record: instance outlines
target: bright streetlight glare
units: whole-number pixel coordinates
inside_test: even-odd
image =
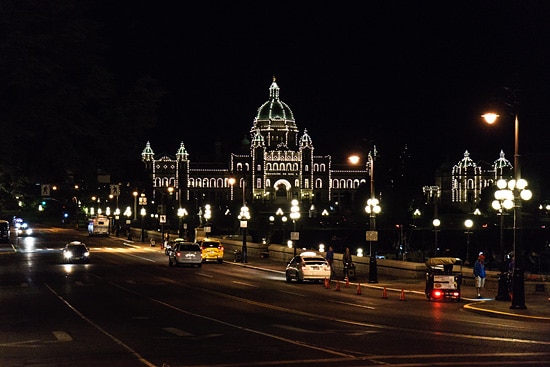
[[[494,113],[486,113],[483,115],[482,116],[484,119],[488,124],[492,124],[495,123],[499,116],[498,114]]]

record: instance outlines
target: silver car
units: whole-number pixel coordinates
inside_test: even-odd
[[[197,243],[178,241],[174,242],[174,247],[168,250],[169,264],[170,267],[175,266],[186,266],[184,265],[192,266],[196,265],[198,267],[202,267],[202,253],[200,245]]]
[[[302,282],[305,280],[312,280],[317,281],[331,278],[331,269],[327,260],[322,256],[314,252],[304,252],[299,255],[295,256],[288,264],[285,271],[286,277],[286,281],[291,282],[293,278],[298,282]]]

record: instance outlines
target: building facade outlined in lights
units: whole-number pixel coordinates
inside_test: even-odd
[[[258,108],[249,132],[251,140],[245,139],[243,145],[245,149],[240,153],[231,153],[227,162],[194,162],[182,141],[174,156],[167,154],[156,155],[148,141],[141,154],[141,159],[151,176],[153,201],[159,193],[164,195],[171,187],[178,205],[199,213],[204,204],[216,205],[220,210],[236,212],[238,206],[260,204],[266,213],[274,213],[273,208],[280,207],[285,211],[289,210],[291,200],[298,199],[301,204],[302,215],[313,217],[332,211],[346,203],[352,202],[360,185],[368,185],[370,180],[368,162],[356,167],[337,165],[344,169],[335,169],[330,155],[316,155],[313,141],[307,129],[300,132],[291,108],[280,99],[280,89],[274,77],[269,89],[269,99]],[[436,172],[434,176],[435,186],[420,187],[428,197],[434,195],[433,189],[437,187],[437,201],[443,206],[449,206],[467,213],[475,212],[483,190],[494,185],[499,178],[511,178],[513,169],[501,150],[500,157],[492,165],[485,162],[476,163],[471,159],[469,151],[465,151],[464,156],[453,166]]]
[[[278,206],[286,210],[292,199],[297,199],[309,212],[309,216],[315,216],[328,209],[332,204],[341,202],[344,196],[348,196],[362,184],[369,181],[369,173],[367,165],[346,169],[334,170],[330,155],[316,155],[312,139],[306,128],[300,133],[291,108],[280,99],[280,89],[274,77],[269,89],[269,99],[258,108],[251,128],[248,151],[239,154],[231,153],[228,164],[196,162],[192,161],[192,154],[188,153],[182,141],[174,157],[165,153],[157,157],[148,141],[142,153],[141,159],[150,175],[153,186],[153,196],[172,186],[179,206],[188,205],[198,210],[204,203],[215,204],[232,202],[244,204],[261,203],[270,206]]]

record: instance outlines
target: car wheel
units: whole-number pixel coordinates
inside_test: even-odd
[[[220,258],[216,261],[220,264],[223,263],[223,259],[221,258]]]
[[[291,278],[288,272],[286,274],[286,282],[289,283],[290,283],[292,279]]]
[[[173,267],[173,264],[171,259],[169,257],[169,267]]]
[[[303,283],[304,279],[303,280],[303,276],[298,273],[297,272],[296,279],[298,283]]]
[[[203,267],[202,266],[202,263],[200,263],[196,266],[199,268]]]

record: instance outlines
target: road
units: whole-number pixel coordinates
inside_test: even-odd
[[[329,290],[319,283],[286,283],[283,272],[264,271],[231,263],[229,256],[223,264],[208,263],[199,268],[169,268],[166,256],[159,248],[118,238],[95,238],[74,230],[45,228],[37,230],[34,237],[14,238],[11,245],[3,245],[0,252],[0,366],[8,366],[224,366],[291,366],[300,365],[333,366],[381,365],[410,366],[436,365],[455,366],[475,365],[480,366],[550,365],[550,324],[494,318],[466,311],[462,303],[450,302],[443,303],[429,302],[421,295],[408,295],[405,301],[382,298],[378,291],[365,288],[359,295],[356,289],[342,287],[341,291]],[[64,264],[61,260],[61,247],[70,240],[81,240],[91,248],[91,264]]]

